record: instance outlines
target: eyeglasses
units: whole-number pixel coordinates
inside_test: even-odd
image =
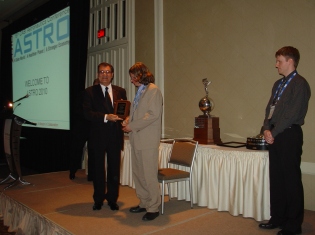
[[[105,71],[103,70],[99,71],[98,70],[98,74],[103,74],[101,75],[106,74],[111,74],[112,72],[108,70]]]

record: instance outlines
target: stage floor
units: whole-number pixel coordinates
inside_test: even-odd
[[[10,227],[10,231],[19,229],[20,234],[78,234],[76,235],[120,234],[217,234],[223,235],[228,234],[276,234],[277,230],[269,231],[265,231],[258,228],[258,222],[250,218],[247,219],[241,216],[232,216],[227,212],[220,212],[203,207],[194,206],[194,209],[190,209],[190,202],[173,199],[169,202],[166,196],[165,213],[153,221],[147,222],[141,220],[144,213],[136,214],[129,213],[129,208],[138,204],[138,200],[134,189],[128,186],[121,186],[118,204],[120,207],[120,211],[111,211],[105,202],[102,210],[96,211],[92,211],[93,201],[92,197],[93,191],[93,187],[92,182],[88,182],[84,170],[79,170],[76,175],[76,179],[72,181],[68,178],[68,171],[42,174],[30,175],[22,177],[32,185],[19,185],[3,191],[3,188],[7,185],[0,185],[0,218],[4,220],[4,224]],[[306,211],[305,216],[305,221],[303,225],[303,234],[315,234],[315,211]]]

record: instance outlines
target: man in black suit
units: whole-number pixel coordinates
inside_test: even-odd
[[[126,90],[120,87],[111,84],[114,76],[114,69],[112,65],[107,63],[102,63],[98,65],[98,77],[100,84],[95,86],[89,87],[85,91],[83,106],[84,114],[85,118],[90,121],[90,126],[89,143],[94,159],[94,171],[93,180],[94,192],[93,196],[94,202],[93,210],[100,210],[103,204],[104,199],[107,200],[111,210],[118,210],[119,208],[117,201],[119,192],[120,172],[120,162],[121,150],[123,149],[124,139],[121,123],[122,119],[113,113],[113,103],[117,100],[126,100]],[[105,153],[107,158],[107,183],[105,180]]]

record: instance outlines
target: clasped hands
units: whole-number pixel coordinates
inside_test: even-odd
[[[274,140],[274,139],[270,130],[265,130],[264,133],[264,138],[268,144],[273,144]]]

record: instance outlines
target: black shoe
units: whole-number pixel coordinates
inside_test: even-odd
[[[146,221],[150,221],[155,219],[155,218],[159,216],[159,212],[148,212],[143,216],[142,220]]]
[[[101,208],[103,205],[103,203],[94,203],[93,208],[93,210],[101,210]]]
[[[278,235],[292,235],[301,234],[302,232],[301,228],[299,229],[295,232],[288,231],[284,229],[279,231],[277,234]]]
[[[132,213],[137,213],[146,212],[146,208],[142,208],[139,206],[135,206],[137,207],[132,207],[128,210]]]
[[[70,171],[69,178],[71,180],[75,179],[75,173],[71,173]]]
[[[273,224],[269,222],[267,223],[261,223],[259,224],[259,228],[271,230],[272,229],[279,228],[279,225]]]
[[[114,211],[115,210],[119,210],[119,207],[117,203],[115,202],[108,202],[108,204],[110,208],[110,209]]]

